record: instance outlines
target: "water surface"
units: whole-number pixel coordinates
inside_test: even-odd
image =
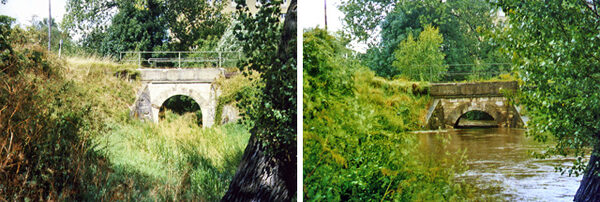
[[[565,175],[555,172],[555,165],[572,165],[572,159],[561,157],[555,157],[541,160],[533,157],[532,151],[542,152],[544,147],[552,146],[552,143],[544,144],[538,143],[525,136],[525,131],[521,129],[493,128],[484,128],[482,129],[457,129],[440,132],[420,133],[419,138],[422,144],[419,149],[426,153],[442,158],[447,151],[453,153],[464,151],[466,155],[466,163],[470,169],[459,176],[459,180],[464,180],[471,184],[484,189],[491,186],[502,187],[492,195],[509,201],[572,201],[582,176],[577,177]]]

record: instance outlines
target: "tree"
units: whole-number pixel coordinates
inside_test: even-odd
[[[205,45],[205,41],[218,40],[224,32],[229,23],[229,16],[221,14],[224,2],[220,1],[213,2],[206,0],[183,1],[163,0],[68,0],[66,8],[67,12],[63,21],[63,29],[72,30],[74,34],[82,36],[84,45],[105,55],[109,54],[114,55],[118,52],[137,49],[143,51],[167,48],[181,50],[189,50]]]
[[[163,12],[163,5],[156,1],[149,0],[144,4],[139,5],[124,3],[119,8],[119,12],[111,19],[111,25],[104,33],[101,41],[90,40],[86,41],[93,47],[97,46],[100,53],[104,55],[111,55],[116,56],[120,52],[124,51],[137,50],[148,51],[160,46],[168,39],[167,32],[167,27],[165,24],[165,20],[161,17]]]
[[[241,39],[251,39],[242,47],[249,59],[244,62],[249,68],[264,73],[260,76],[266,83],[261,97],[262,101],[257,103],[256,112],[248,115],[256,122],[251,130],[251,136],[241,162],[223,201],[260,201],[291,201],[296,194],[296,141],[297,123],[296,96],[297,90],[296,59],[296,0],[291,1],[286,14],[283,29],[280,34],[280,7],[281,1],[259,1],[262,5],[255,15],[249,14],[245,1],[237,0],[240,25],[236,35]],[[275,39],[271,36],[280,36]]]
[[[196,46],[202,47],[204,44],[204,40],[215,38],[218,40],[224,33],[230,21],[228,15],[222,14],[223,6],[228,2],[226,1],[194,0],[179,1],[173,0],[166,0],[166,7],[165,14],[166,22],[169,26],[169,30],[177,41],[173,45],[174,48],[181,50],[187,50]]]
[[[64,53],[72,50],[75,45],[72,40],[69,34],[60,29],[54,19],[52,19],[51,34],[52,39],[51,42],[51,46],[53,51],[58,53],[60,41],[63,40],[62,49],[62,53]],[[27,27],[27,31],[28,39],[37,39],[36,43],[42,43],[48,41],[48,22],[47,17],[40,21],[33,17],[31,26]]]
[[[444,74],[447,69],[447,65],[443,65],[444,53],[442,53],[440,47],[443,41],[438,29],[428,25],[424,29],[419,35],[418,40],[414,40],[411,33],[408,38],[399,44],[398,48],[394,53],[396,59],[393,63],[393,66],[399,69],[402,74],[413,80],[438,81]]]
[[[353,0],[342,4],[341,9],[346,15],[344,19],[347,30],[355,40],[364,41],[378,41],[374,39],[369,39],[365,36],[377,36],[376,33],[380,33],[380,38],[377,43],[373,42],[364,57],[365,64],[375,71],[379,76],[392,77],[399,73],[392,63],[395,59],[394,53],[399,43],[407,38],[409,34],[416,36],[428,24],[438,27],[444,39],[442,50],[445,54],[444,64],[470,64],[480,61],[484,63],[491,63],[505,60],[496,54],[498,50],[494,43],[488,40],[487,34],[495,29],[494,16],[494,10],[487,1],[479,0],[465,0],[449,1],[442,3],[438,0],[422,0],[418,1],[408,0],[389,1],[371,0]],[[450,71],[463,71],[466,66],[450,66]],[[465,79],[452,77],[447,79]]]
[[[547,155],[572,155],[577,157],[573,166],[568,169],[560,169],[565,173],[578,175],[583,173],[583,179],[575,196],[575,201],[600,201],[600,128],[600,86],[600,55],[598,51],[600,44],[600,35],[598,34],[600,15],[598,8],[600,1],[567,0],[563,1],[527,1],[503,0],[498,3],[507,14],[510,25],[500,37],[510,53],[522,80],[520,102],[526,106],[532,118],[528,125],[530,134],[538,141],[545,141],[551,138],[557,142],[554,148],[548,148]],[[588,164],[585,168],[583,157],[591,149],[592,153]]]

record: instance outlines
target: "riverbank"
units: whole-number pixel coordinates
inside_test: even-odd
[[[427,83],[413,82],[400,79],[390,80],[375,76],[373,72],[362,66],[358,60],[346,57],[347,52],[342,41],[328,34],[325,30],[315,29],[304,33],[304,160],[304,200],[354,200],[447,201],[472,199],[477,190],[467,184],[455,181],[455,176],[466,169],[461,155],[441,154],[449,161],[437,161],[418,151],[419,141],[417,136],[408,133],[422,127],[427,111],[427,105],[431,100],[427,94]]]

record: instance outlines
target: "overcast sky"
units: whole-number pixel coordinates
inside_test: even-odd
[[[302,29],[309,28],[313,28],[317,26],[324,29],[324,0],[303,0],[299,5],[299,24]],[[328,30],[334,32],[342,29],[342,19],[343,15],[337,8],[340,4],[340,0],[327,0],[327,6]]]
[[[325,19],[324,14],[324,0],[304,0],[300,3],[299,1],[299,13],[298,15],[299,27],[303,30],[307,28],[312,28],[317,27],[324,28],[324,23]],[[338,8],[342,0],[327,0],[327,17],[328,31],[332,33],[339,31],[343,29],[342,22],[343,14]],[[350,48],[363,53],[366,51],[366,45],[352,42]]]
[[[48,12],[49,0],[8,0],[5,6],[0,3],[0,15],[5,15],[10,16],[16,19],[18,24],[26,25],[31,25],[32,16],[37,16],[37,20],[41,20],[48,17]],[[62,22],[62,18],[65,13],[66,0],[51,0],[52,16],[55,20],[58,23]]]

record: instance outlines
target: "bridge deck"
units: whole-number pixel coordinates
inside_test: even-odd
[[[220,68],[203,68],[201,69],[138,69],[141,74],[141,80],[147,82],[151,82],[155,83],[160,82],[165,83],[186,83],[195,82],[206,83],[210,83],[220,76],[225,74],[224,69]]]
[[[506,95],[502,94],[506,91],[516,91],[518,88],[518,83],[515,81],[496,81],[492,82],[481,82],[459,83],[437,83],[431,84],[430,91],[430,96],[437,98],[450,98],[473,97],[501,97]]]

